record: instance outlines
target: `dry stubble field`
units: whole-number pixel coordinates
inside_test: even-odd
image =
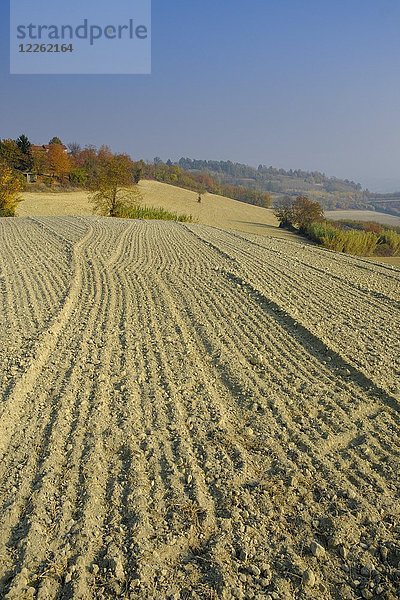
[[[399,594],[399,390],[400,270],[289,241],[228,232],[204,226],[77,217],[0,219],[0,332],[2,397],[0,407],[0,597],[10,599],[197,599],[394,598]]]
[[[155,181],[143,180],[139,184],[139,189],[143,197],[142,204],[154,207],[161,207],[169,211],[191,215],[196,222],[225,229],[238,230],[249,233],[273,235],[274,237],[293,238],[294,234],[278,228],[278,222],[271,209],[266,209],[248,204],[225,197],[208,193],[204,195],[202,203],[197,202],[198,196],[195,192]],[[24,201],[19,204],[17,210],[18,216],[93,216],[93,205],[88,201],[88,191],[74,191],[76,192],[30,193],[23,193]]]

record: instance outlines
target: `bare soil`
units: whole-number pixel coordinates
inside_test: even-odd
[[[0,220],[0,378],[0,597],[8,599],[256,599],[397,599],[400,579],[399,473],[400,469],[399,385],[400,270],[298,243],[198,225],[77,217],[36,217]]]

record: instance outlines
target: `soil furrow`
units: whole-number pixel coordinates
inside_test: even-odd
[[[203,226],[100,218],[45,218],[0,220],[0,235],[4,241],[0,254],[1,331],[0,478],[0,596],[12,600],[103,600],[120,599],[294,598],[395,600],[398,588],[400,435],[398,384],[396,380],[399,312],[397,271],[296,243],[227,232]],[[306,580],[312,570],[313,586]]]

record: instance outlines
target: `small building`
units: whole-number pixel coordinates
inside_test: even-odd
[[[31,146],[31,150],[35,152],[44,152],[48,153],[49,150],[51,146],[50,144],[46,144],[42,145],[33,145]],[[63,145],[61,145],[61,146],[64,151],[64,152],[68,153],[68,149],[67,146]]]
[[[25,177],[27,181],[27,183],[35,183],[37,180],[37,174],[32,172],[24,172],[23,174]]]

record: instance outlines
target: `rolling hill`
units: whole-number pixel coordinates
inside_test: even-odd
[[[267,209],[251,205],[224,197],[206,193],[201,204],[197,202],[198,195],[194,192],[159,182],[143,180],[139,184],[143,197],[143,203],[155,207],[161,207],[174,212],[190,214],[198,222],[206,225],[252,233],[273,235],[279,237],[294,238],[293,234],[285,232],[278,228],[278,222],[271,209]],[[86,192],[67,192],[65,193],[27,193],[23,195],[24,200],[18,207],[17,216],[53,216],[74,215],[89,216],[93,214]]]

